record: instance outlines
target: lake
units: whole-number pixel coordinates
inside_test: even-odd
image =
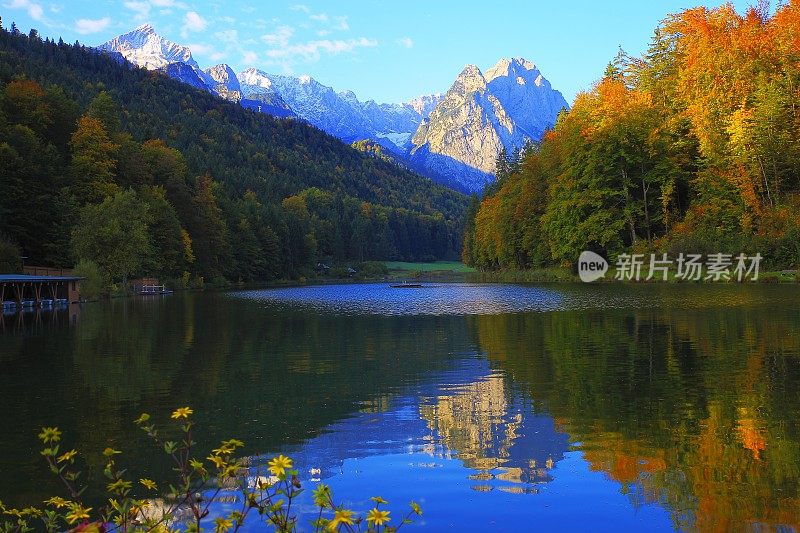
[[[32,504],[61,491],[38,454],[37,432],[44,425],[62,427],[66,446],[88,452],[85,470],[95,483],[103,484],[101,451],[108,445],[126,451],[121,457],[136,477],[164,477],[168,464],[132,423],[143,410],[164,424],[175,407],[193,407],[198,440],[207,448],[226,438],[241,438],[256,467],[278,452],[293,457],[307,488],[321,480],[332,487],[336,500],[362,512],[370,507],[369,496],[382,495],[396,518],[412,499],[422,504],[424,516],[407,530],[503,531],[560,528],[570,530],[790,530],[800,527],[800,287],[771,285],[443,285],[422,289],[390,289],[386,285],[362,284],[183,294],[88,304],[70,313],[4,316],[0,347],[0,500],[12,505]],[[298,506],[304,530],[311,519],[307,500]]]

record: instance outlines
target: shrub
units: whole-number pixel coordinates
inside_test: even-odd
[[[236,457],[236,450],[245,445],[237,439],[224,440],[205,459],[195,456],[193,409],[183,406],[171,414],[172,427],[157,429],[146,413],[133,422],[174,461],[176,479],[168,484],[132,475],[121,463],[120,451],[109,447],[102,452],[105,469],[107,503],[96,509],[87,506],[80,499],[86,487],[80,487],[81,472],[76,468],[77,449],[63,451],[60,430],[54,427],[43,427],[39,437],[44,447],[41,454],[66,488],[67,498],[55,496],[47,500],[43,508],[29,507],[22,509],[7,508],[0,501],[0,533],[21,533],[34,530],[35,526],[50,532],[67,530],[71,533],[142,532],[178,532],[197,533],[211,525],[216,533],[239,530],[246,520],[259,520],[279,533],[298,530],[298,519],[291,511],[293,502],[304,490],[291,458],[279,455],[268,462],[266,471],[252,470],[246,458]],[[414,502],[396,526],[391,525],[390,511],[381,508],[389,503],[379,497],[373,497],[374,506],[363,516],[336,504],[329,486],[319,483],[312,492],[317,518],[310,524],[314,531],[341,531],[393,532],[411,521],[412,517],[421,515],[421,508]],[[241,506],[212,520],[209,516],[211,507],[224,489],[228,495],[233,488],[242,495]],[[231,509],[229,498],[224,509]]]
[[[366,278],[371,278],[387,276],[389,272],[388,268],[384,262],[371,261],[362,263],[357,268],[359,277]]]
[[[80,298],[87,300],[95,300],[105,293],[108,293],[109,288],[98,265],[94,261],[88,260],[80,260],[74,269],[74,274],[84,278],[80,284]]]

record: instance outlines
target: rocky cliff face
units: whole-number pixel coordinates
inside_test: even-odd
[[[215,66],[208,68],[203,71],[205,75],[204,80],[207,87],[214,93],[227,100],[239,103],[242,98],[242,93],[239,80],[231,68],[225,64],[219,64]]]
[[[522,148],[527,141],[538,141],[546,130],[554,124],[560,111],[569,107],[560,92],[554,90],[533,64],[523,59],[503,59],[485,73],[472,64],[464,68],[448,91],[426,119],[422,121],[412,140],[411,158],[415,164],[436,173],[450,175],[466,190],[478,191],[491,179],[495,171],[495,161],[503,148],[510,152],[517,148]]]

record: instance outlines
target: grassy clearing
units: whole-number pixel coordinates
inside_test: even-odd
[[[460,262],[437,261],[429,263],[415,262],[387,262],[385,263],[390,272],[406,273],[409,272],[443,272],[466,273],[477,272],[472,268],[467,266]]]
[[[529,283],[552,282],[573,282],[579,279],[567,269],[555,267],[549,268],[526,270],[522,271],[510,270],[475,272],[468,274],[467,278],[469,282],[492,283]]]

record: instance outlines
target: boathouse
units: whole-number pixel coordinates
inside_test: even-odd
[[[59,304],[72,303],[79,301],[79,290],[80,282],[83,278],[72,275],[44,275],[22,274],[0,274],[0,301],[5,309],[13,308],[20,309],[27,307],[47,307]]]

